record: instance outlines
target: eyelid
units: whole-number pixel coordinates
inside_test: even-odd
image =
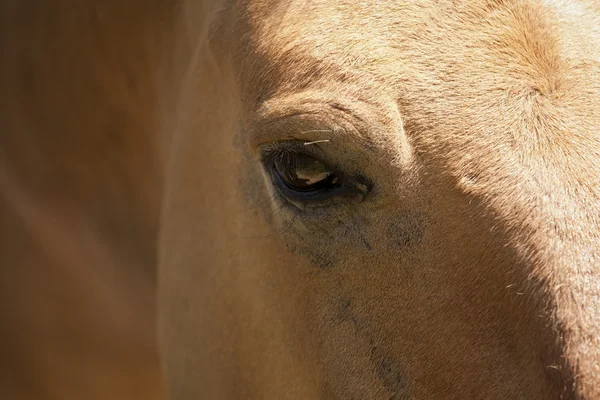
[[[258,150],[262,161],[265,162],[278,155],[285,154],[303,154],[309,156],[335,170],[334,166],[325,160],[325,151],[320,145],[320,143],[315,143],[309,146],[304,145],[305,141],[296,139],[287,140],[267,143],[262,145]]]
[[[367,129],[362,118],[354,111],[352,104],[342,104],[339,99],[331,98],[328,93],[307,92],[281,98],[270,99],[262,103],[253,116],[249,129],[248,144],[250,149],[254,151],[265,143],[295,139],[309,142],[321,140],[329,140],[341,137],[354,138],[360,142],[364,141],[365,137],[360,132]]]
[[[271,143],[294,141],[317,144],[335,140],[335,138],[342,134],[343,128],[331,121],[331,117],[327,118],[324,116],[304,113],[284,117],[264,123],[257,123],[250,131],[248,142],[252,151],[256,151],[262,147]]]

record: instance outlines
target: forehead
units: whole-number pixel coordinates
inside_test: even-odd
[[[427,80],[432,83],[441,78],[441,74],[465,75],[462,68],[471,66],[474,71],[514,70],[529,68],[548,79],[554,71],[560,50],[556,44],[555,19],[550,9],[536,2],[481,1],[457,2],[421,1],[417,2],[341,1],[304,0],[300,1],[248,1],[234,4],[232,12],[221,13],[231,19],[223,24],[232,27],[228,34],[235,42],[234,51],[245,65],[255,67],[243,72],[264,75],[268,67],[274,80],[278,75],[287,75],[283,78],[287,83],[294,74],[298,80],[312,71],[312,80],[322,74],[341,74],[351,81],[359,75],[364,81],[369,75],[382,79],[411,79],[415,85]]]
[[[549,0],[543,1],[478,0],[474,1],[350,1],[300,0],[296,1],[248,1],[235,3],[223,15],[220,26],[229,27],[218,33],[229,41],[246,106],[253,110],[258,109],[264,102],[314,90],[326,91],[330,97],[361,100],[364,104],[383,108],[385,102],[397,105],[405,123],[434,134],[440,127],[440,121],[444,121],[444,130],[481,131],[527,131],[531,119],[571,121],[576,127],[578,117],[590,119],[583,108],[598,109],[599,79],[589,79],[600,75],[600,36],[594,8],[585,2]],[[553,113],[557,118],[544,118]]]

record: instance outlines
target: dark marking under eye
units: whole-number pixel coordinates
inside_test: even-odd
[[[401,362],[392,357],[386,350],[376,344],[371,333],[372,327],[355,315],[352,309],[352,300],[346,298],[342,298],[336,317],[333,321],[338,321],[342,322],[347,321],[351,322],[357,335],[359,335],[367,338],[370,345],[370,353],[369,357],[382,384],[388,395],[390,400],[405,400],[410,399],[409,385],[405,375]]]
[[[389,395],[389,400],[405,400],[410,398],[409,394],[407,381],[403,372],[403,368],[399,362],[393,358],[388,356],[383,350],[376,346],[372,346],[370,358],[377,370],[377,373]]]

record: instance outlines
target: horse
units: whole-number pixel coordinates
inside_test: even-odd
[[[48,197],[43,185],[57,188],[56,177],[79,177],[72,186],[61,187],[61,201],[70,201],[100,238],[98,256],[113,256],[101,265],[109,271],[135,254],[147,283],[154,266],[158,266],[156,306],[160,356],[169,399],[210,398],[419,399],[474,398],[592,399],[600,397],[600,217],[600,80],[600,6],[587,0],[362,1],[231,0],[119,6],[111,2],[52,15],[60,34],[49,37],[42,23],[35,31],[37,58],[8,73],[5,85],[29,101],[4,96],[3,110],[11,132],[30,133],[3,137],[3,162],[11,166],[1,183],[12,207]],[[31,217],[30,227],[47,226],[46,237],[69,249],[87,238],[70,233],[67,215],[35,203],[18,215]],[[112,239],[115,231],[102,230],[102,222],[112,217],[116,227],[132,229],[140,247]],[[10,15],[12,41],[31,37],[31,26]],[[134,187],[134,196],[104,191],[108,181],[119,188]],[[95,209],[83,194],[114,200]],[[39,134],[54,128],[65,140],[54,142]],[[55,216],[60,226],[44,225],[35,214]],[[80,46],[48,46],[65,38],[72,38]],[[110,166],[108,179],[88,185]],[[93,138],[113,139],[106,148]],[[4,243],[18,241],[11,229]],[[39,172],[34,164],[57,167]]]

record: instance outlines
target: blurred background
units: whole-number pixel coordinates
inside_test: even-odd
[[[156,247],[161,182],[156,134],[158,94],[152,77],[156,68],[158,20],[163,13],[161,2],[75,1],[0,1],[0,278],[0,400],[162,399],[163,389],[156,345],[155,315]]]

